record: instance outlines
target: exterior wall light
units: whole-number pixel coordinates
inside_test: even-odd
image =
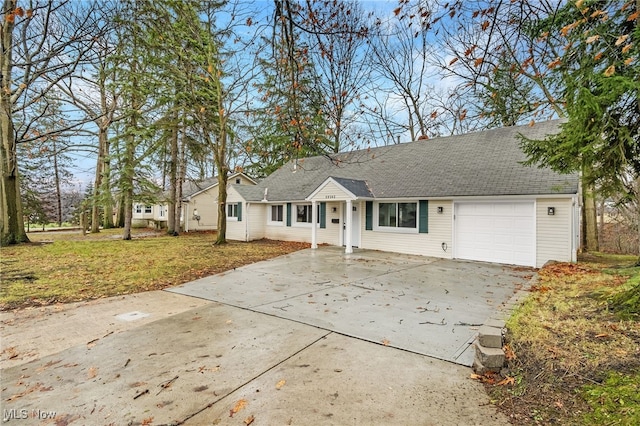
[[[555,207],[548,207],[547,210],[548,215],[555,215]]]
[[[437,207],[437,212],[438,214],[442,214],[443,212],[443,208],[444,207],[441,206]]]

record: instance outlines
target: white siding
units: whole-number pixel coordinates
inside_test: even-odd
[[[542,267],[548,260],[565,261],[572,261],[571,235],[572,231],[571,221],[573,210],[573,201],[570,199],[559,199],[538,199],[536,204],[537,246],[537,267]],[[555,207],[555,215],[548,215],[547,210],[548,207]]]
[[[247,239],[250,241],[265,238],[265,229],[267,218],[267,204],[252,203],[250,204],[245,204],[247,212],[248,227],[248,234]]]
[[[297,241],[311,243],[311,236],[312,232],[311,225],[302,225],[293,223],[293,220],[291,226],[286,226],[286,203],[284,203],[284,220],[282,225],[274,225],[267,222],[267,212],[264,213],[264,221],[266,224],[264,228],[264,237],[270,239],[286,241]],[[326,202],[326,228],[317,228],[317,243],[321,244],[340,245],[340,232],[342,232],[342,226],[340,218],[340,202]],[[332,219],[339,219],[341,223],[332,223]],[[335,206],[336,212],[332,212]]]
[[[448,258],[452,258],[452,201],[436,201],[430,200],[428,204],[428,233],[421,233],[412,234],[372,231],[365,230],[365,224],[364,210],[361,222],[361,248],[410,254]],[[437,214],[437,207],[443,207],[443,213]],[[442,246],[443,242],[446,246],[446,252]]]
[[[218,187],[216,186],[196,195],[187,203],[182,204],[183,214],[188,223],[185,228],[190,231],[205,230],[216,230],[217,226],[218,212],[217,214]],[[196,208],[201,219],[197,221],[193,219],[193,212]]]
[[[227,228],[226,233],[226,238],[230,240],[247,241],[247,223],[246,204],[242,198],[233,187],[229,187],[226,202],[228,204],[241,202],[242,204],[241,221],[233,220],[227,220],[226,224]]]

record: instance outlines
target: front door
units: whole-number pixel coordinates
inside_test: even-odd
[[[360,207],[358,203],[354,203],[352,206],[352,230],[351,243],[353,247],[359,247],[360,241]],[[343,228],[343,238],[342,240],[344,245],[346,241],[346,202],[343,206],[343,216],[342,220]]]

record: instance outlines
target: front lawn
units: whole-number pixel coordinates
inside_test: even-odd
[[[640,267],[630,267],[638,258],[631,256],[592,255],[577,264],[553,264],[540,270],[538,283],[532,287],[530,296],[508,321],[507,346],[508,367],[497,377],[487,376],[483,378],[494,403],[509,416],[513,424],[565,424],[640,425],[640,334],[637,286],[640,279]],[[620,303],[623,291],[627,303]]]
[[[121,230],[116,229],[83,236],[78,232],[45,232],[28,234],[33,243],[0,248],[0,309],[4,310],[29,306],[71,302],[159,289],[177,285],[205,276],[218,273],[244,265],[306,248],[309,244],[262,240],[248,243],[234,242],[218,246],[214,245],[215,233],[189,233],[174,237],[148,230],[136,230],[131,241],[120,240]]]

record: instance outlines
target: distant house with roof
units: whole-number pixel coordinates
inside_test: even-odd
[[[520,148],[519,135],[538,140],[559,131],[559,121],[548,121],[529,126],[517,126],[343,153],[312,157],[291,161],[256,185],[230,185],[227,200],[227,238],[234,240],[249,241],[263,238],[309,242],[314,249],[319,243],[345,247],[345,253],[352,253],[354,247],[410,254],[540,267],[549,260],[575,261],[579,238],[579,217],[578,176],[574,174],[559,174],[549,169],[524,166],[525,156]]]
[[[218,183],[217,176],[199,181],[186,181],[182,187],[182,205],[181,226],[184,232],[194,231],[216,230],[218,217],[217,207],[218,203]],[[166,228],[168,219],[168,203],[153,204],[135,203],[133,207],[133,220],[135,225],[162,228]],[[255,185],[256,181],[243,173],[237,172],[228,176],[228,185]]]

